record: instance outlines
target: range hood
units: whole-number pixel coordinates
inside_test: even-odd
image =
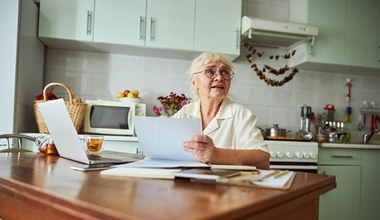
[[[311,46],[314,42],[314,38],[318,35],[318,27],[311,26],[306,24],[285,22],[268,20],[262,19],[260,18],[244,16],[242,19],[242,41],[254,45],[267,47],[289,49],[298,45],[305,42],[310,42]]]

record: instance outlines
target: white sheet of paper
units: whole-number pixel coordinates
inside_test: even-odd
[[[282,176],[277,178],[271,177],[264,179],[261,181],[250,181],[254,184],[262,186],[272,187],[279,188],[284,187],[293,175],[294,173],[295,172],[291,171],[286,174]],[[260,170],[261,174],[264,175],[268,174],[275,171],[270,171]]]
[[[188,167],[186,168],[193,167],[210,167],[208,166],[210,165],[199,162],[187,161],[169,160],[149,159],[144,159],[135,162],[113,166],[113,167],[134,168],[171,168]]]
[[[117,167],[119,168],[114,168],[107,170],[101,172],[102,175],[121,176],[131,177],[146,178],[170,179],[174,179],[175,178],[174,173],[177,172],[181,171],[181,169],[161,169],[157,168],[153,169],[141,168],[133,168]]]
[[[146,117],[136,116],[134,119],[136,132],[141,151],[142,151],[146,158],[158,160],[168,160],[185,161],[198,162],[196,158],[190,153],[185,151],[183,147],[183,142],[191,139],[193,136],[201,134],[202,130],[201,126],[201,122],[199,118],[180,118],[182,119],[165,117]]]

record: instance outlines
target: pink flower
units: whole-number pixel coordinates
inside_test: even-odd
[[[156,106],[153,106],[153,112],[154,112],[156,116],[160,116],[161,115],[160,110],[161,109]]]
[[[153,110],[156,115],[160,115],[164,114],[168,116],[172,116],[174,114],[179,110],[185,105],[189,103],[190,99],[185,96],[184,94],[178,95],[176,93],[172,92],[169,95],[165,96],[160,96],[156,99],[160,102],[161,106],[159,107],[155,106],[154,105]]]
[[[182,102],[181,100],[181,105],[182,107],[186,105],[187,103],[186,99],[185,101],[184,99]]]

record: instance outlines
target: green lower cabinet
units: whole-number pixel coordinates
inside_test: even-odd
[[[332,175],[336,176],[337,187],[333,190],[328,192],[320,197],[319,220],[357,220],[360,218],[361,174],[362,170],[361,163],[361,151],[357,149],[329,148],[320,147],[318,153],[318,173]]]
[[[362,169],[361,178],[361,193],[360,220],[380,220],[380,150],[378,149],[376,150],[361,150],[361,165]]]
[[[336,176],[337,188],[325,194],[320,197],[319,218],[321,220],[358,220],[360,212],[360,193],[361,183],[360,179],[361,171],[361,167],[358,165],[318,165],[319,173],[323,173]]]

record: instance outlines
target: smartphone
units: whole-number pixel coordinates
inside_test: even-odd
[[[96,171],[109,169],[111,168],[111,164],[91,164],[89,165],[77,165],[71,166],[71,169],[81,171]]]

